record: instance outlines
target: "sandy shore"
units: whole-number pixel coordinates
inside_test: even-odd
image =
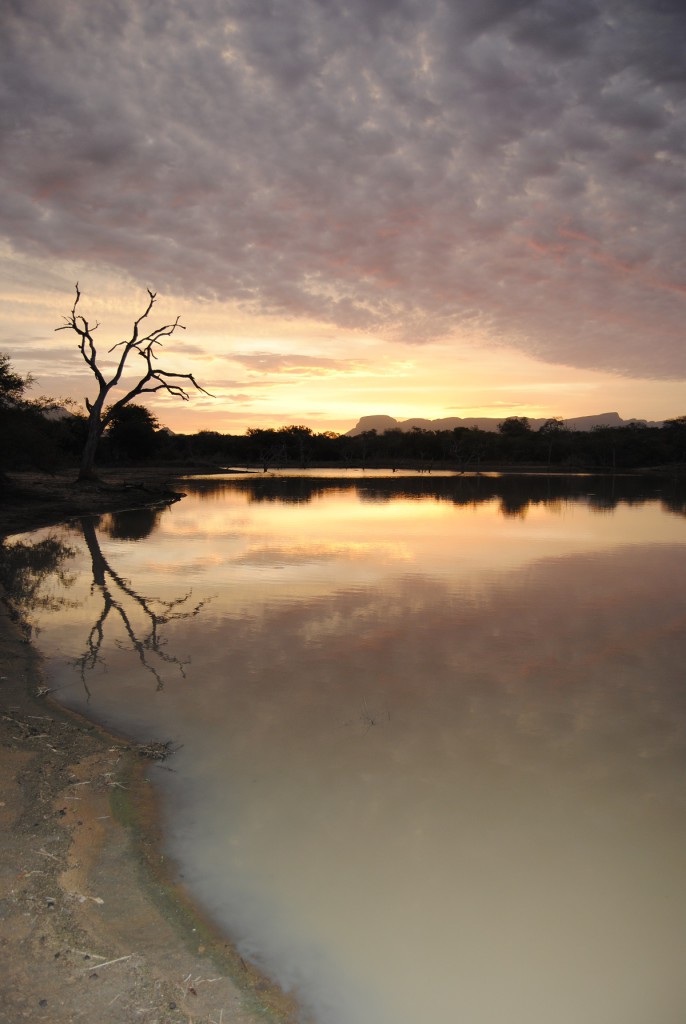
[[[26,629],[3,599],[0,608],[0,939],[3,967],[0,983],[0,1023],[13,1024],[21,1020],[97,1024],[189,1024],[255,1024],[256,1020],[284,1024],[298,1020],[294,1003],[240,958],[229,942],[196,912],[159,850],[154,789],[148,778],[157,769],[141,750],[52,705],[44,685],[39,656],[28,641]],[[15,478],[12,498],[0,500],[0,537],[90,512],[99,513],[172,498],[161,473],[154,484],[147,470],[145,486],[111,477],[100,487],[73,493],[67,479]]]

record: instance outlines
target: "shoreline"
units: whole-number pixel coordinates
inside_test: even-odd
[[[160,812],[153,779],[154,762],[141,755],[145,749],[62,707],[46,694],[40,654],[30,643],[30,632],[0,591],[0,921],[0,948],[5,966],[0,991],[0,1024],[45,1020],[55,1024],[97,1021],[101,1024],[188,1024],[257,1024],[292,1024],[301,1019],[295,1000],[243,959],[225,934],[197,907],[163,850]],[[80,515],[96,515],[132,507],[131,496],[139,508],[140,486],[94,492],[70,509],[63,503],[52,504],[52,511],[14,501],[10,516],[0,514],[0,544],[7,533],[24,533]],[[146,472],[146,505],[168,500],[170,495],[153,491],[151,478],[161,486],[172,474]]]

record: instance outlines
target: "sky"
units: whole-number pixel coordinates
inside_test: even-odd
[[[686,9],[679,0],[100,0],[2,0],[0,21],[0,351],[9,353],[14,369],[35,374],[34,393],[82,400],[96,389],[71,331],[56,331],[71,310],[77,280],[82,294],[79,310],[99,327],[95,337],[103,366],[146,306],[148,287],[158,294],[149,327],[182,322],[159,352],[159,368],[193,374],[211,396],[191,391],[189,402],[157,397],[146,403],[173,430],[234,432],[297,423],[319,430],[347,431],[362,415],[417,417],[530,415],[571,417],[617,410],[621,416],[660,420],[686,413]]]

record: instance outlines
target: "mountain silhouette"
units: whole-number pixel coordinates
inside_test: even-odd
[[[345,436],[355,436],[365,432],[375,430],[378,434],[390,430],[410,431],[414,428],[433,431],[446,431],[458,428],[476,428],[487,431],[497,431],[498,427],[507,417],[450,417],[435,419],[413,418],[400,421],[389,415],[370,415],[361,417],[356,425]],[[565,419],[561,420],[567,429],[577,431],[588,431],[597,426],[614,427],[621,427],[637,422],[649,426],[662,426],[661,422],[639,420],[623,420],[616,411],[599,414]],[[527,418],[530,426],[534,431],[547,422],[550,417]]]

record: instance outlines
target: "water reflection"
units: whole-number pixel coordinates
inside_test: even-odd
[[[206,685],[200,705],[184,698],[183,782],[166,779],[171,846],[196,892],[239,940],[244,953],[261,959],[284,985],[298,989],[325,1024],[413,1024],[424,1019],[555,1024],[679,1021],[686,1007],[686,987],[679,954],[686,928],[686,896],[681,879],[686,840],[683,791],[686,715],[682,670],[686,649],[686,550],[673,546],[539,562],[472,594],[427,577],[289,603],[263,603],[248,620],[229,619],[209,635],[203,669]],[[214,743],[207,734],[209,706],[217,725]]]
[[[229,490],[242,492],[253,502],[305,503],[334,492],[355,492],[363,502],[382,503],[411,500],[434,500],[462,506],[498,501],[503,515],[522,515],[530,506],[583,500],[599,511],[612,510],[620,504],[632,505],[658,500],[666,510],[686,516],[686,483],[682,480],[656,477],[626,476],[478,474],[446,474],[405,476],[378,473],[365,476],[356,475],[323,477],[314,473],[288,474],[232,476],[228,478],[184,479],[183,488],[190,493],[217,500]]]
[[[101,538],[138,542],[148,537],[159,523],[161,510],[142,509],[96,517],[82,517],[66,527],[40,533],[34,538],[7,541],[0,539],[0,582],[6,604],[14,618],[20,621],[29,636],[42,622],[39,612],[64,612],[66,622],[72,621],[86,624],[86,637],[82,652],[71,657],[71,665],[76,666],[87,698],[93,696],[88,677],[97,667],[104,671],[113,653],[133,655],[139,668],[154,679],[157,691],[163,689],[166,670],[172,666],[184,679],[190,656],[173,653],[168,647],[169,627],[182,620],[195,618],[210,598],[193,602],[191,589],[167,599],[149,595],[131,579],[118,571],[102,550]],[[86,562],[79,560],[77,543],[80,538],[88,557]]]
[[[152,507],[113,513],[99,518],[99,529],[113,539],[129,541],[140,541],[148,537],[160,523],[164,509],[157,507]]]
[[[98,521],[91,516],[78,520],[91,562],[92,581],[90,596],[99,599],[100,605],[94,622],[87,636],[84,652],[76,661],[85,690],[91,696],[87,680],[88,673],[105,662],[103,651],[106,632],[112,625],[111,619],[117,619],[119,626],[123,628],[126,640],[119,644],[121,650],[127,644],[130,651],[134,653],[141,667],[154,678],[158,691],[164,687],[162,672],[166,666],[173,666],[184,676],[189,659],[172,654],[166,648],[166,639],[163,635],[163,628],[180,619],[194,618],[206,602],[190,605],[192,591],[187,591],[183,596],[167,601],[145,595],[113,568],[101,549],[97,529]],[[147,510],[143,513],[115,514],[106,520],[106,531],[110,537],[139,540],[153,529],[160,513],[148,514]]]
[[[31,614],[39,610],[56,610],[67,602],[66,593],[74,582],[74,576],[66,569],[66,564],[74,554],[74,550],[55,536],[49,535],[38,541],[8,540],[0,537],[0,587],[4,593],[4,599],[13,619],[22,621],[27,630],[31,630]]]
[[[93,685],[89,711],[118,729],[183,743],[172,772],[161,777],[170,851],[197,897],[249,955],[299,994],[319,1024],[414,1024],[444,1020],[478,1024],[679,1024],[686,1016],[686,985],[680,956],[686,929],[686,807],[682,788],[686,763],[686,519],[665,512],[679,495],[661,482],[493,478],[281,479],[260,478],[183,482],[190,497],[166,511],[143,542],[130,539],[136,528],[93,523],[74,540],[72,608],[41,614],[49,669],[66,703],[85,711],[82,687],[73,685],[74,661],[96,595],[98,623],[110,597],[145,624],[147,594],[170,606],[164,638],[191,663],[161,690],[149,686],[120,614],[112,603],[98,652],[111,669]],[[192,584],[196,603],[217,595],[197,616],[172,605]]]

